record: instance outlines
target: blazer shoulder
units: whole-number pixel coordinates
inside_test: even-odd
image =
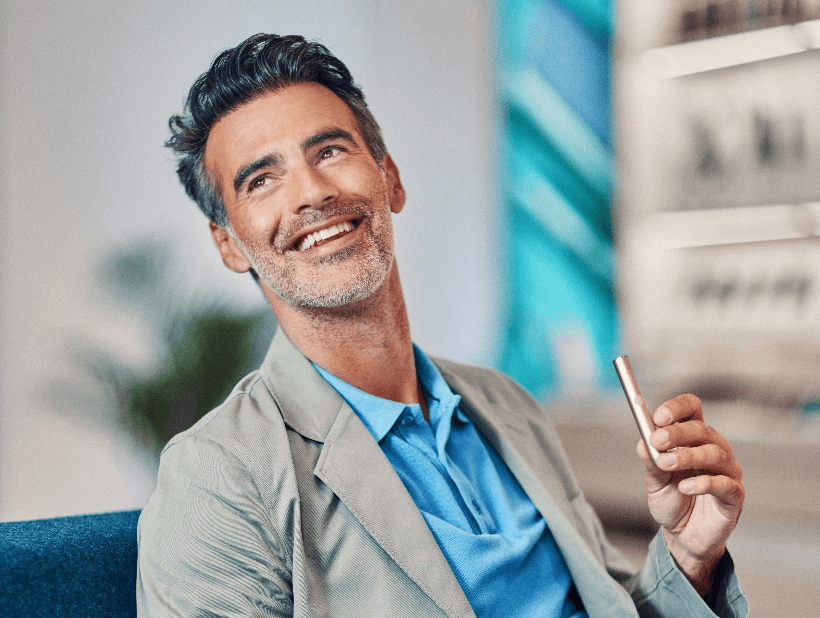
[[[283,418],[278,405],[262,379],[260,371],[256,370],[240,380],[221,404],[203,416],[189,428],[173,436],[163,449],[163,456],[169,449],[190,438],[203,438],[211,441],[232,452],[242,450],[241,446],[247,443],[252,435],[261,431],[268,433],[275,427],[284,428]]]
[[[260,498],[272,514],[279,510],[274,503],[280,498],[265,489],[271,487],[287,488],[296,496],[295,472],[288,431],[279,406],[256,370],[241,380],[222,404],[204,416],[190,428],[174,436],[164,448],[160,460],[160,473],[178,474],[183,468],[190,468],[194,475],[205,475],[212,466],[215,481],[220,475],[213,470],[220,468],[243,469],[248,481],[257,487]],[[167,468],[172,463],[173,472]]]
[[[502,372],[490,368],[462,363],[444,359],[432,358],[434,364],[438,367],[444,378],[455,392],[472,401],[513,408],[522,412],[528,411],[542,418],[546,411],[542,405],[536,400],[519,384],[513,379]]]
[[[174,437],[162,451],[156,488],[141,513],[138,528],[139,557],[137,579],[137,601],[143,615],[189,615],[190,608],[197,607],[209,615],[250,615],[260,611],[269,616],[293,615],[293,580],[294,546],[299,518],[298,492],[283,423],[268,420],[258,411],[259,401],[254,395],[254,378],[240,384],[227,400],[190,428]],[[280,452],[280,456],[271,456],[271,450]]]

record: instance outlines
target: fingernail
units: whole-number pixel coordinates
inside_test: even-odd
[[[687,493],[691,492],[695,490],[695,481],[692,479],[685,479],[680,482],[678,486],[679,490],[683,493]]]
[[[655,441],[657,445],[661,447],[668,443],[669,439],[669,433],[665,430],[659,430],[655,433],[656,437],[654,441]]]
[[[677,462],[677,457],[675,453],[663,453],[658,456],[657,460],[659,467],[674,467]]]
[[[665,425],[671,422],[672,416],[671,412],[666,408],[660,408],[656,413],[654,417],[655,419],[655,423],[659,425]]]

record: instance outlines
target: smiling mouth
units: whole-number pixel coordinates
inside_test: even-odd
[[[358,221],[353,220],[351,221],[346,221],[312,232],[308,234],[296,243],[297,250],[301,252],[305,251],[315,246],[319,246],[348,233],[354,230],[358,224]]]

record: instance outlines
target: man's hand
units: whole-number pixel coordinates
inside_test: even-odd
[[[702,597],[709,591],[713,571],[725,551],[725,544],[736,524],[745,498],[741,465],[736,461],[731,444],[705,423],[701,401],[695,395],[681,395],[662,404],[652,416],[657,429],[650,437],[651,443],[660,453],[657,466],[653,465],[643,441],[639,441],[637,451],[647,469],[645,480],[650,513],[662,527],[667,546],[678,565]]]

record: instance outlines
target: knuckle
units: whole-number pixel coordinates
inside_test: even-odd
[[[742,486],[738,483],[731,482],[729,485],[728,489],[726,493],[727,497],[734,501],[740,501],[743,497],[745,492]]]
[[[701,401],[696,395],[688,393],[677,396],[661,404],[673,412],[674,419],[695,419],[702,418],[702,406]]]
[[[691,393],[686,393],[679,396],[675,398],[683,409],[697,412],[702,409],[702,404],[700,399],[695,395]]]
[[[704,447],[707,458],[708,463],[713,464],[720,464],[725,462],[725,453],[720,447],[715,444],[709,444]]]
[[[733,458],[730,453],[721,448],[720,451],[720,464],[726,469],[733,469]]]
[[[712,457],[716,460],[723,460],[726,454],[724,450],[717,444],[713,442],[709,442],[706,446],[708,449]]]
[[[663,428],[668,433],[668,442],[673,445],[677,444],[679,439],[680,429],[680,425],[670,425]]]
[[[693,448],[681,447],[675,451],[677,458],[677,469],[690,469],[697,468],[698,464],[698,458],[699,456]]]
[[[697,440],[702,431],[702,430],[697,421],[691,420],[687,420],[673,425],[677,434],[681,440]]]
[[[667,429],[674,429],[674,433],[670,431],[670,436],[674,436],[675,445],[680,446],[694,446],[705,443],[701,438],[702,433],[699,427],[691,421],[687,421],[675,425]]]

